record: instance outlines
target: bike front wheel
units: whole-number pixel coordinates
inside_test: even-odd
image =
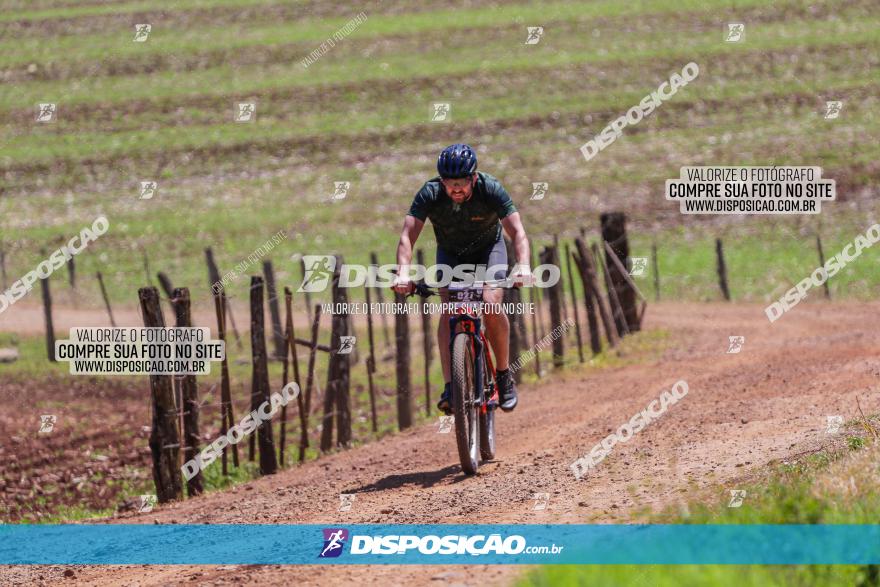
[[[452,362],[453,370],[452,385],[453,407],[457,445],[461,464],[464,472],[470,476],[477,472],[478,463],[479,425],[477,393],[475,382],[475,360],[472,342],[469,335],[460,332],[455,338],[453,343]]]

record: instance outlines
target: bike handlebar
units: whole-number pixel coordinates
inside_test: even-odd
[[[435,295],[439,295],[438,289],[432,288],[423,282],[411,282],[411,291],[405,296],[419,295],[420,297],[427,298]],[[506,278],[501,280],[489,280],[480,282],[476,282],[485,285],[498,285],[504,287],[519,287],[519,284],[511,281],[511,278]]]

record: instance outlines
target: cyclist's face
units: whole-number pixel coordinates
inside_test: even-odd
[[[440,179],[447,193],[452,200],[457,203],[462,203],[470,197],[473,189],[475,174],[467,178],[445,179]]]

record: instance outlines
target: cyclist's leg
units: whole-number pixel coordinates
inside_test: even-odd
[[[508,369],[509,363],[509,345],[510,325],[507,315],[503,312],[492,312],[486,311],[484,315],[486,327],[486,334],[494,353],[496,370],[501,371]],[[508,263],[506,247],[502,236],[485,254],[481,262],[487,265],[486,280],[497,280],[504,279],[507,275],[507,267]],[[484,301],[491,304],[502,304],[504,288],[485,286],[483,293]]]

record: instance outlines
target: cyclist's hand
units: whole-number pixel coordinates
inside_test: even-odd
[[[532,286],[534,283],[534,278],[528,264],[518,263],[512,269],[510,280],[514,287],[525,286]]]
[[[413,290],[413,282],[406,276],[398,275],[400,276],[396,276],[391,286],[394,291],[400,294],[406,295],[410,294]]]

